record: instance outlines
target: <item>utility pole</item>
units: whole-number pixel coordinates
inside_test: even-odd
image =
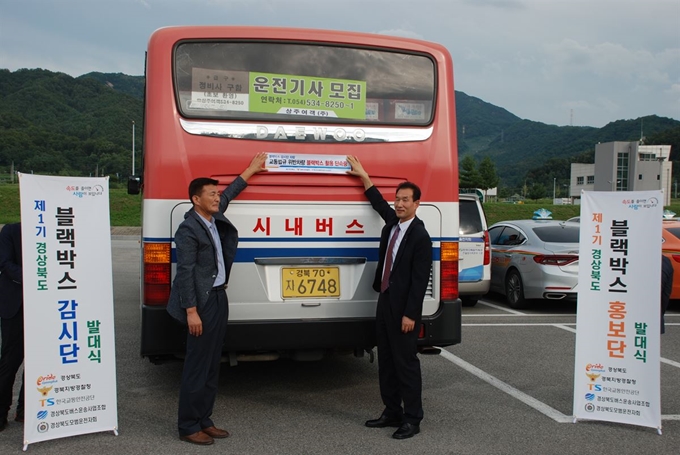
[[[554,178],[553,181],[553,204],[555,203],[556,193],[556,178]]]
[[[136,122],[132,121],[132,174],[134,177],[135,173],[135,123]]]

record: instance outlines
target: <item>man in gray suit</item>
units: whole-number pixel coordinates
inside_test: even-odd
[[[211,418],[218,387],[220,362],[228,317],[228,303],[226,289],[238,242],[238,234],[236,229],[223,214],[229,204],[247,185],[246,181],[254,174],[262,171],[267,155],[263,152],[257,154],[246,169],[220,195],[217,185],[219,181],[208,178],[197,178],[189,184],[189,196],[193,206],[186,214],[175,235],[177,268],[167,308],[171,316],[188,326],[187,345],[179,398],[178,431],[181,440],[195,444],[206,445],[214,443],[214,438],[226,438],[230,434],[225,430],[216,428]]]

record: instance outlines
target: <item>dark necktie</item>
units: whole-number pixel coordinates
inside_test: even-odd
[[[393,250],[400,231],[398,225],[395,229],[390,241],[386,252],[384,269],[381,284],[381,293],[385,292],[389,286],[389,279],[391,271],[393,260]]]

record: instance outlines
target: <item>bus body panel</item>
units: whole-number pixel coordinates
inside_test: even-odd
[[[461,342],[461,306],[456,294],[449,300],[440,299],[440,248],[444,242],[458,242],[458,169],[452,63],[449,54],[442,46],[421,41],[377,35],[328,31],[250,27],[170,27],[156,31],[149,40],[146,71],[142,248],[165,244],[171,251],[170,277],[175,274],[174,234],[189,207],[187,184],[198,175],[216,179],[223,190],[249,163],[254,154],[261,151],[276,154],[358,156],[387,201],[393,201],[396,186],[405,179],[419,184],[424,195],[418,212],[433,240],[433,263],[431,279],[423,306],[421,346],[449,345]],[[371,349],[375,344],[374,322],[377,294],[372,290],[382,221],[366,201],[360,179],[347,175],[259,173],[249,179],[247,188],[231,203],[225,214],[239,231],[240,241],[228,288],[230,319],[224,352],[278,351],[316,349]],[[302,43],[306,45],[343,46],[425,54],[435,62],[436,85],[432,123],[423,126],[338,124],[305,122],[202,119],[184,118],[177,105],[173,74],[173,51],[180,42],[205,40],[225,41],[234,40]],[[142,355],[154,360],[183,355],[187,331],[168,315],[164,306],[145,301],[146,277],[142,272]],[[336,266],[339,274],[339,297],[283,297],[285,282],[282,271]],[[340,139],[357,134],[357,130],[378,131],[385,137],[409,138],[400,142],[360,142]],[[195,132],[231,129],[237,125],[250,139],[201,134]],[[317,127],[330,132],[324,143],[313,139]],[[275,140],[263,131],[289,131]],[[361,233],[351,232],[353,221],[362,226]],[[258,130],[266,140],[255,139]],[[295,131],[310,131],[297,137]]]

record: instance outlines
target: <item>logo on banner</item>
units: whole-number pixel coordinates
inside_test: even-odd
[[[44,376],[40,376],[37,378],[36,385],[41,386],[43,385],[56,383],[58,382],[55,375],[53,374],[49,374]]]
[[[600,374],[588,373],[586,373],[586,376],[588,376],[590,380],[594,382],[595,380],[601,376]]]
[[[53,386],[51,386],[47,387],[37,388],[37,389],[41,394],[45,398],[48,394],[53,388]]]
[[[642,208],[645,209],[654,208],[659,206],[659,199],[655,197],[651,197],[648,199],[643,198],[639,199],[625,199],[621,202],[625,205],[630,209],[637,210]]]
[[[102,196],[104,193],[104,187],[101,185],[86,186],[70,185],[66,185],[66,191],[70,192],[74,196],[81,198],[85,196]]]
[[[590,403],[586,403],[584,407],[585,411],[591,413],[595,411],[595,407],[594,404]]]
[[[587,364],[585,368],[587,372],[600,373],[606,372],[603,365],[598,363],[596,364],[589,364],[591,363]]]
[[[37,419],[39,420],[43,420],[47,417],[48,413],[48,411],[44,410],[43,411],[39,411],[37,414]]]
[[[48,423],[44,422],[40,422],[37,427],[37,431],[40,433],[44,433],[48,431],[49,427]]]
[[[586,395],[585,393],[585,399],[589,401],[594,401],[595,399],[595,394],[591,393],[587,393]]]

